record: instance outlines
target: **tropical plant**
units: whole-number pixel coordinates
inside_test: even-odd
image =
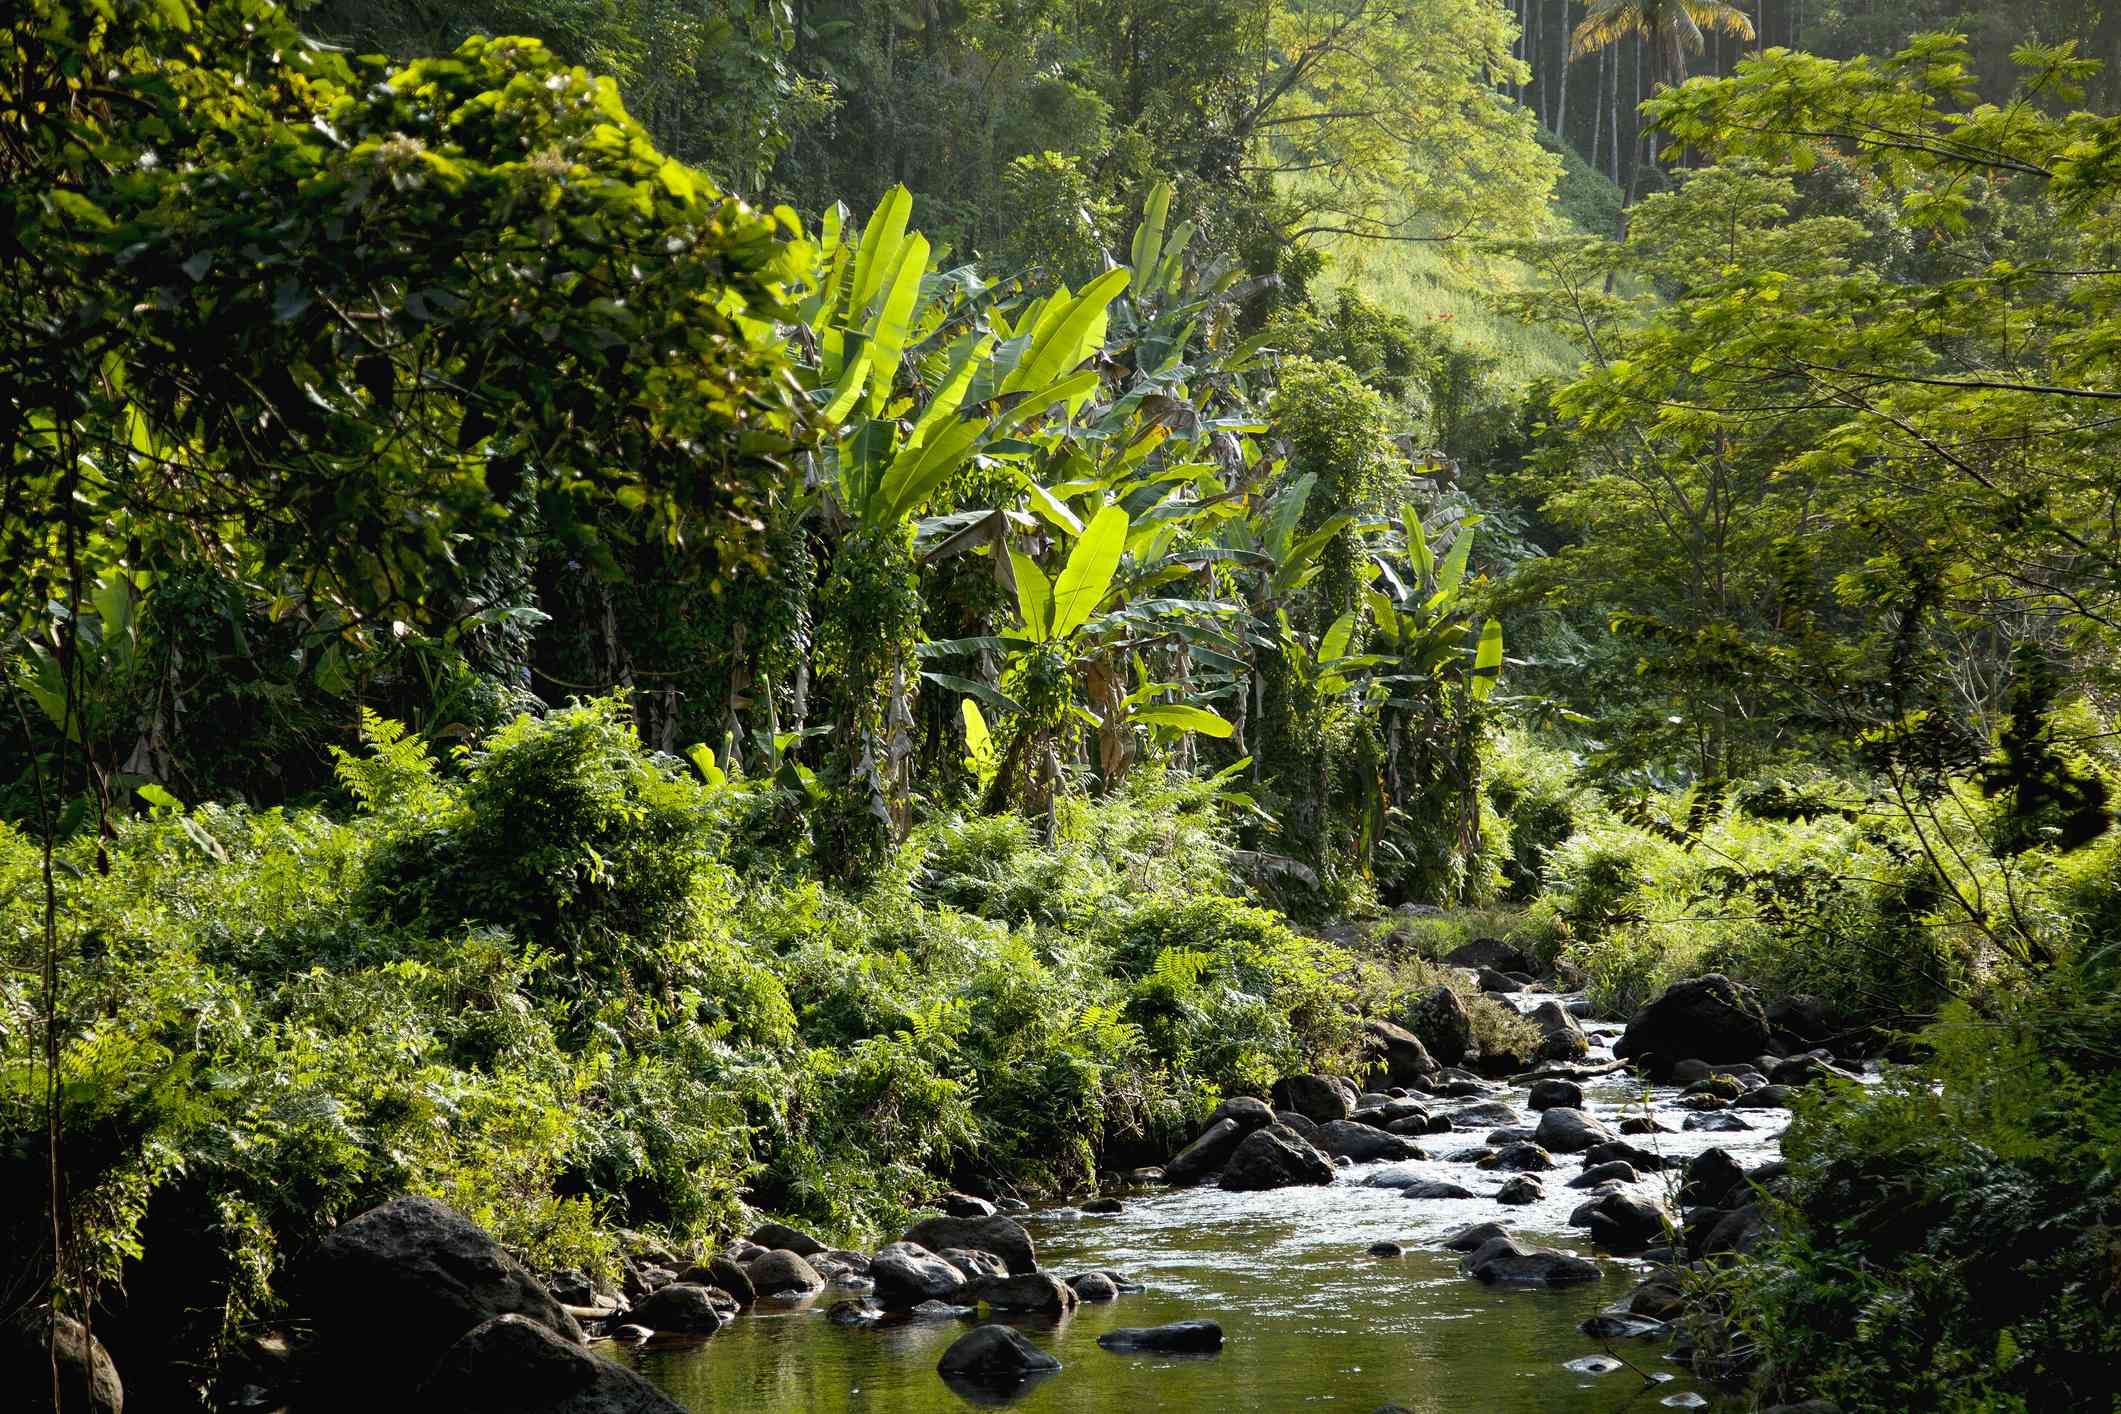
[[[1722,0],[1591,0],[1585,16],[1571,36],[1570,58],[1580,58],[1631,37],[1638,37],[1651,55],[1655,85],[1676,86],[1685,80],[1688,56],[1703,50],[1705,30],[1719,30],[1744,40],[1756,37],[1753,23],[1738,6]]]

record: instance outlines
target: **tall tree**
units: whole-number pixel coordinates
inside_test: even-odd
[[[1706,31],[1721,31],[1749,40],[1755,37],[1754,25],[1738,7],[1723,0],[1595,0],[1574,33],[1569,57],[1580,58],[1634,34],[1641,37],[1650,51],[1652,84],[1675,86],[1685,80],[1689,55],[1703,52]]]

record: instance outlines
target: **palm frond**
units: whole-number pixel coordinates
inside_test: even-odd
[[[1646,17],[1641,6],[1632,0],[1606,0],[1606,3],[1593,4],[1572,35],[1570,58],[1579,58],[1638,33],[1647,36]]]
[[[1678,0],[1678,6],[1698,29],[1715,29],[1748,41],[1757,37],[1752,22],[1740,8],[1723,0]]]

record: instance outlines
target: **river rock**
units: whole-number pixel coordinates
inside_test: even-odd
[[[1526,984],[1516,976],[1491,969],[1482,968],[1477,971],[1477,984],[1482,993],[1490,995],[1506,995],[1524,991]]]
[[[1123,1211],[1124,1206],[1119,1199],[1111,1197],[1097,1197],[1082,1203],[1082,1210],[1085,1214],[1100,1216],[1116,1215]]]
[[[961,1248],[950,1248],[934,1254],[962,1273],[967,1281],[975,1282],[1009,1275],[1007,1263],[996,1254],[977,1249]]]
[[[1534,970],[1534,963],[1521,949],[1504,940],[1492,938],[1476,938],[1446,954],[1442,960],[1447,965],[1472,969],[1490,969],[1507,972],[1529,973]]]
[[[745,1269],[727,1257],[717,1256],[704,1263],[696,1263],[677,1275],[678,1282],[706,1285],[727,1293],[741,1309],[754,1303],[757,1293]]]
[[[1650,1134],[1669,1134],[1679,1132],[1649,1116],[1636,1115],[1623,1118],[1619,1126],[1620,1135],[1627,1136]]]
[[[1536,1111],[1559,1108],[1582,1110],[1585,1096],[1581,1085],[1569,1080],[1555,1079],[1541,1079],[1530,1087],[1529,1107]]]
[[[475,1225],[435,1198],[407,1196],[387,1201],[346,1222],[323,1240],[299,1287],[298,1306],[311,1321],[323,1365],[318,1386],[333,1390],[349,1404],[388,1397],[429,1369],[464,1333],[501,1315],[519,1315],[543,1325],[565,1341],[583,1344],[582,1328],[525,1268]],[[388,1361],[375,1358],[379,1349],[392,1352]]]
[[[1285,1077],[1273,1086],[1273,1107],[1277,1110],[1292,1110],[1319,1124],[1347,1119],[1354,1109],[1353,1096],[1342,1082],[1311,1074],[1298,1074]]]
[[[804,1258],[824,1252],[827,1248],[826,1244],[809,1234],[785,1224],[770,1221],[758,1227],[750,1236],[750,1241],[769,1252],[779,1250],[791,1252]]]
[[[1588,1055],[1589,1049],[1588,1039],[1566,1008],[1553,1001],[1540,1003],[1529,1015],[1529,1019],[1541,1031],[1542,1038],[1537,1054],[1541,1060],[1563,1062],[1579,1060]]]
[[[1407,1185],[1401,1189],[1402,1198],[1413,1200],[1448,1200],[1471,1199],[1479,1196],[1463,1186],[1445,1181],[1430,1180]]]
[[[997,1311],[1024,1312],[1057,1317],[1075,1309],[1079,1297],[1069,1285],[1048,1273],[1030,1273],[987,1279],[970,1288],[968,1295]]]
[[[1477,1250],[1493,1239],[1507,1236],[1506,1230],[1499,1223],[1483,1222],[1458,1229],[1444,1238],[1439,1245],[1445,1249],[1469,1253]]]
[[[1684,1294],[1678,1283],[1665,1276],[1652,1276],[1639,1283],[1621,1303],[1629,1313],[1649,1319],[1668,1321],[1678,1318],[1684,1312]]]
[[[723,1314],[710,1293],[719,1290],[699,1283],[679,1282],[664,1286],[633,1305],[629,1314],[631,1321],[661,1332],[702,1335],[715,1333],[724,1323]]]
[[[1678,982],[1635,1014],[1613,1051],[1620,1058],[1654,1056],[1669,1064],[1688,1057],[1716,1063],[1747,1060],[1766,1049],[1771,1031],[1764,1011],[1753,991],[1716,972]]]
[[[1835,1065],[1822,1055],[1806,1054],[1778,1062],[1767,1074],[1768,1081],[1793,1087],[1829,1081],[1860,1083],[1861,1077]]]
[[[1754,1126],[1735,1114],[1724,1112],[1690,1114],[1683,1122],[1682,1129],[1691,1132],[1740,1132],[1753,1130]]]
[[[1355,1162],[1420,1159],[1424,1152],[1409,1140],[1381,1129],[1349,1121],[1332,1121],[1321,1125],[1310,1143],[1329,1156],[1345,1157]]]
[[[634,1372],[581,1348],[538,1322],[511,1313],[481,1323],[452,1343],[421,1386],[415,1407],[459,1414],[683,1414],[683,1408]]]
[[[1292,1130],[1308,1140],[1316,1136],[1319,1125],[1308,1117],[1291,1110],[1275,1110],[1274,1114],[1275,1122]]]
[[[1758,1201],[1748,1201],[1722,1215],[1713,1225],[1706,1227],[1706,1236],[1696,1251],[1691,1231],[1689,1235],[1689,1255],[1703,1258],[1725,1254],[1746,1254],[1757,1242],[1765,1229],[1765,1215]]]
[[[1061,1362],[1052,1355],[1036,1348],[1018,1331],[1002,1324],[984,1324],[971,1329],[949,1346],[937,1364],[938,1374],[978,1382],[1012,1382],[1032,1375],[1061,1369]]]
[[[1291,1186],[1331,1184],[1334,1168],[1321,1152],[1292,1130],[1278,1124],[1252,1133],[1241,1141],[1219,1178],[1219,1186],[1230,1191],[1253,1191]]]
[[[1663,1208],[1635,1194],[1615,1192],[1596,1199],[1585,1222],[1593,1242],[1605,1250],[1622,1255],[1638,1253],[1663,1238],[1670,1217]]]
[[[1639,1175],[1632,1165],[1623,1160],[1614,1160],[1586,1168],[1581,1174],[1568,1182],[1567,1187],[1574,1189],[1591,1188],[1608,1181],[1631,1183],[1638,1181]]]
[[[1366,1254],[1370,1256],[1389,1259],[1403,1257],[1404,1247],[1396,1242],[1382,1240],[1372,1243],[1366,1250]]]
[[[1764,1016],[1773,1034],[1799,1043],[1799,1049],[1827,1040],[1832,1030],[1829,1009],[1823,1000],[1812,995],[1794,994],[1779,998],[1765,1007]]]
[[[1617,1137],[1601,1123],[1583,1110],[1566,1107],[1556,1107],[1543,1110],[1534,1135],[1535,1142],[1552,1153],[1573,1153],[1585,1151],[1597,1145],[1613,1141]]]
[[[1116,1328],[1099,1335],[1098,1344],[1103,1348],[1117,1352],[1202,1353],[1219,1351],[1223,1343],[1223,1329],[1214,1320],[1194,1319],[1148,1328]]]
[[[1544,1200],[1546,1192],[1538,1179],[1528,1174],[1518,1174],[1505,1182],[1495,1196],[1495,1201],[1505,1205],[1520,1206],[1534,1204]]]
[[[1444,1066],[1460,1065],[1473,1050],[1474,1036],[1472,1022],[1463,1002],[1450,987],[1439,985],[1425,993],[1408,1008],[1404,1018],[1408,1030],[1418,1038],[1429,1055]]]
[[[1426,1175],[1411,1162],[1391,1165],[1373,1172],[1363,1180],[1363,1185],[1376,1188],[1401,1189],[1426,1181]]]
[[[993,1203],[983,1198],[953,1191],[942,1194],[936,1204],[946,1216],[961,1218],[979,1218],[995,1216],[998,1211]]]
[[[1596,1281],[1601,1273],[1596,1263],[1572,1255],[1550,1250],[1529,1248],[1506,1236],[1493,1238],[1468,1255],[1463,1262],[1465,1273],[1485,1283],[1559,1286]]]
[[[1515,1108],[1502,1101],[1486,1101],[1465,1106],[1451,1113],[1450,1117],[1454,1124],[1470,1128],[1516,1124],[1520,1117]]]
[[[921,1245],[901,1242],[886,1246],[872,1258],[869,1274],[880,1302],[895,1309],[907,1309],[925,1299],[953,1300],[967,1284],[964,1273]]]
[[[1686,1208],[1719,1206],[1734,1192],[1741,1191],[1745,1180],[1744,1170],[1727,1151],[1721,1148],[1709,1148],[1688,1162],[1679,1194],[1679,1202]]]
[[[800,1254],[788,1249],[775,1249],[754,1260],[746,1269],[758,1297],[805,1294],[824,1288],[825,1280]]]
[[[954,1247],[970,1248],[996,1254],[1006,1261],[1010,1274],[1023,1274],[1037,1271],[1036,1252],[1032,1240],[1021,1224],[1005,1215],[978,1219],[932,1218],[915,1225],[901,1239],[935,1252]]]
[[[1369,1060],[1382,1067],[1389,1084],[1406,1085],[1438,1071],[1441,1067],[1412,1032],[1388,1021],[1372,1018],[1364,1022],[1363,1053]]]
[[[50,1410],[53,1356],[56,1347],[62,1408],[69,1414],[122,1414],[124,1395],[122,1380],[106,1348],[87,1328],[68,1315],[30,1308],[19,1311],[0,1325],[0,1390],[14,1391],[8,1398],[27,1414]]]
[[[1235,1096],[1223,1100],[1209,1116],[1207,1123],[1210,1128],[1224,1119],[1234,1121],[1243,1133],[1265,1127],[1275,1121],[1274,1110],[1263,1100],[1250,1096]]]
[[[1086,1272],[1071,1278],[1069,1284],[1080,1302],[1091,1303],[1101,1303],[1117,1299],[1119,1292],[1116,1284],[1104,1272]]]
[[[884,1306],[872,1298],[858,1300],[844,1300],[834,1303],[826,1313],[827,1320],[835,1325],[850,1327],[873,1325],[883,1319],[886,1313]],[[911,1308],[915,1313],[932,1306],[942,1306],[947,1303],[924,1301]]]
[[[1654,1151],[1648,1150],[1624,1140],[1615,1139],[1595,1146],[1585,1152],[1584,1163],[1588,1166],[1619,1160],[1625,1161],[1641,1172],[1660,1172],[1676,1162]]]
[[[927,1300],[917,1304],[906,1313],[914,1319],[935,1321],[946,1320],[960,1320],[977,1314],[976,1307],[955,1304],[938,1300]]]
[[[1505,1172],[1541,1172],[1553,1169],[1556,1165],[1552,1154],[1539,1144],[1526,1141],[1511,1142],[1478,1162],[1482,1168]]]
[[[1782,1084],[1772,1083],[1741,1096],[1731,1104],[1733,1109],[1791,1109],[1792,1088]]]
[[[1197,1182],[1220,1170],[1246,1133],[1263,1126],[1245,1126],[1233,1117],[1225,1117],[1214,1122],[1194,1141],[1164,1165],[1166,1181],[1176,1186]]]

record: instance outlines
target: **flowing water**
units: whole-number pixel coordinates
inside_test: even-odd
[[[1434,1244],[1466,1223],[1495,1221],[1536,1244],[1596,1256],[1567,1216],[1587,1195],[1565,1187],[1578,1165],[1562,1156],[1540,1204],[1508,1208],[1488,1198],[1409,1201],[1392,1189],[1362,1186],[1379,1163],[1343,1169],[1333,1185],[1239,1194],[1208,1187],[1135,1193],[1116,1216],[1086,1216],[1067,1209],[1023,1215],[1044,1267],[1062,1275],[1110,1268],[1148,1287],[1110,1303],[1082,1305],[1065,1320],[1016,1319],[1032,1342],[1062,1360],[1063,1370],[1005,1393],[946,1385],[934,1365],[966,1323],[922,1320],[881,1327],[841,1327],[824,1318],[831,1304],[856,1294],[833,1286],[799,1303],[764,1303],[705,1341],[649,1345],[615,1353],[696,1414],[735,1410],[881,1414],[1007,1405],[1030,1411],[1098,1411],[1102,1414],[1219,1414],[1312,1408],[1366,1414],[1389,1402],[1425,1414],[1658,1410],[1668,1404],[1715,1409],[1741,1407],[1664,1357],[1664,1343],[1631,1339],[1612,1348],[1638,1369],[1583,1374],[1566,1366],[1604,1347],[1578,1332],[1578,1322],[1625,1295],[1644,1270],[1642,1263],[1602,1258],[1603,1281],[1559,1290],[1487,1287],[1458,1274],[1458,1257]],[[1227,1340],[1219,1355],[1192,1357],[1112,1354],[1095,1343],[1101,1331],[1195,1317],[1217,1319]],[[1681,1160],[1716,1145],[1750,1168],[1775,1157],[1786,1112],[1740,1109],[1750,1132],[1640,1135],[1630,1141]],[[1588,1108],[1612,1126],[1644,1103],[1674,1130],[1684,1118],[1673,1091],[1618,1074],[1584,1082]],[[1490,1123],[1422,1138],[1422,1173],[1490,1196],[1505,1178],[1441,1156],[1479,1143]],[[1498,1086],[1489,1097],[1511,1104],[1532,1124],[1525,1087]],[[1658,1198],[1678,1182],[1678,1172],[1645,1175],[1638,1189]],[[1616,1029],[1592,1027],[1593,1062],[1606,1058]],[[1402,1244],[1404,1257],[1375,1259],[1364,1250],[1381,1239]],[[1527,1011],[1547,996],[1528,993],[1515,999]]]

